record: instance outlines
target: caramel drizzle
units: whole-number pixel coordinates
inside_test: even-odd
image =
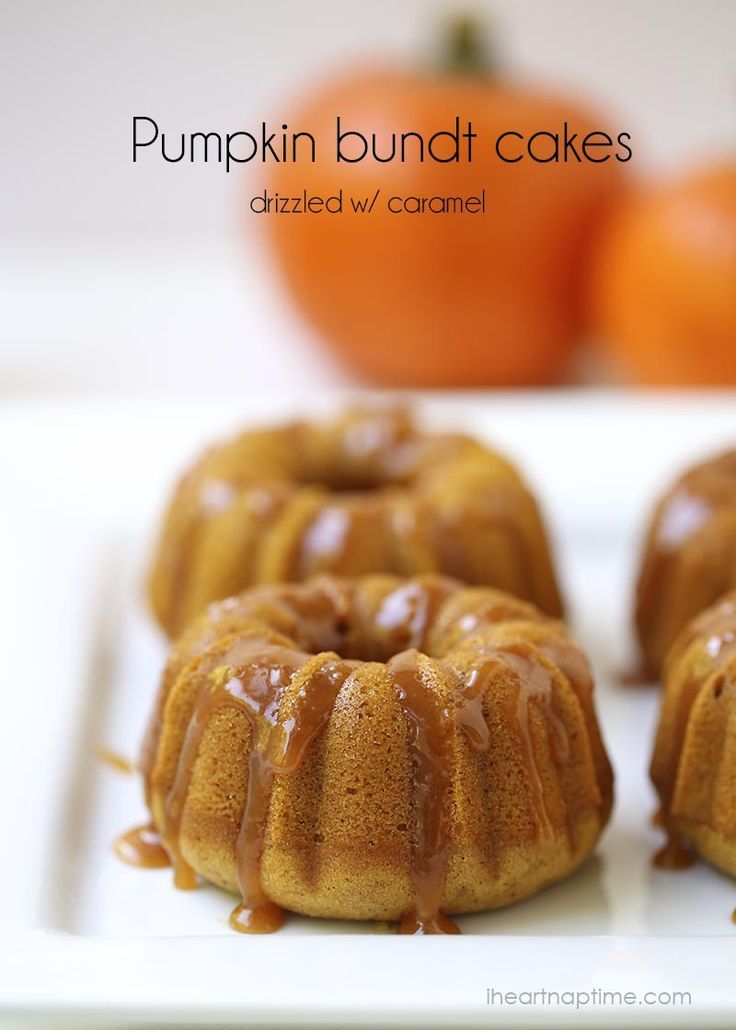
[[[529,653],[500,648],[456,684],[450,708],[422,676],[420,656],[414,649],[391,658],[388,666],[402,706],[411,728],[410,743],[413,767],[412,798],[416,821],[412,859],[412,881],[415,898],[414,908],[405,915],[399,926],[399,934],[458,933],[457,926],[440,910],[450,851],[450,795],[452,760],[452,727],[455,723],[475,751],[487,751],[490,745],[490,732],[484,716],[483,705],[490,679],[501,669],[512,672],[518,684],[513,716],[524,753],[525,767],[529,776],[533,809],[541,840],[552,840],[555,831],[533,745],[529,720],[529,706],[533,698],[542,701],[548,722],[553,758],[559,764],[568,762],[570,750],[566,726],[552,709],[552,675],[531,649]]]
[[[410,726],[409,743],[412,757],[413,775],[411,789],[415,823],[412,863],[412,880],[416,905],[401,921],[398,932],[403,934],[459,933],[452,921],[441,917],[440,911],[449,854],[450,791],[452,758],[450,731],[452,719],[451,711],[429,681],[423,677],[419,652],[410,650],[393,657],[387,665],[402,708]]]
[[[530,775],[534,811],[536,816],[540,836],[543,842],[550,842],[554,837],[554,826],[547,802],[544,786],[532,740],[530,722],[530,705],[532,697],[542,699],[546,710],[546,715],[552,730],[551,738],[553,758],[559,765],[569,752],[569,744],[563,724],[551,710],[551,678],[543,666],[530,661],[528,657],[511,652],[504,652],[503,659],[516,674],[518,682],[515,716],[516,727],[524,749],[526,769]]]
[[[98,758],[105,764],[114,771],[122,774],[129,775],[134,772],[134,765],[132,761],[123,755],[105,746],[98,748],[97,754]]]
[[[294,701],[294,715],[279,722],[282,697],[295,676],[311,660],[309,655],[279,647],[262,648],[251,641],[249,649],[236,646],[210,676],[210,688],[201,692],[186,734],[174,783],[165,801],[163,839],[173,861],[175,885],[185,890],[196,886],[196,875],[181,853],[179,845],[182,817],[204,731],[215,713],[229,707],[244,712],[251,722],[252,744],[248,760],[248,782],[245,806],[236,843],[236,869],[242,900],[231,915],[230,926],[241,932],[273,932],[283,923],[283,915],[279,907],[268,899],[262,888],[260,863],[264,844],[270,798],[276,774],[292,772],[298,767],[312,742],[327,725],[338,692],[359,663],[341,660],[333,653],[320,654],[321,665],[307,676]]]
[[[278,483],[252,484],[239,475],[209,475],[206,456],[203,462],[193,468],[181,481],[174,499],[172,510],[186,505],[187,517],[179,532],[179,536],[173,543],[165,539],[161,547],[167,547],[169,552],[163,564],[169,587],[165,607],[164,628],[171,637],[180,634],[192,617],[190,586],[200,554],[206,528],[213,518],[226,512],[233,504],[247,500],[252,513],[264,524],[278,516],[292,491],[280,489]],[[243,569],[242,586],[246,586],[250,576],[249,570]],[[167,527],[164,532],[173,533],[172,527]],[[211,596],[208,600],[215,600],[220,598]],[[216,455],[221,448],[211,452]]]
[[[660,798],[660,807],[654,820],[666,833],[666,843],[652,856],[652,864],[659,869],[674,870],[689,868],[694,862],[694,855],[685,845],[677,829],[673,805],[680,765],[688,729],[690,714],[702,689],[715,672],[736,654],[736,603],[730,596],[693,620],[687,633],[681,637],[668,662],[669,669],[676,667],[678,658],[682,657],[700,636],[703,641],[703,657],[708,665],[699,667],[695,674],[690,675],[681,688],[669,749],[662,762],[653,761],[652,776]]]
[[[217,668],[210,673],[206,687],[201,690],[184,739],[173,784],[165,800],[162,837],[172,857],[175,885],[181,889],[191,889],[196,886],[196,875],[180,853],[179,844],[182,817],[203,735],[210,720],[216,712],[228,707],[245,710],[253,725],[253,749],[265,748],[265,733],[259,732],[261,720],[274,725],[278,710],[278,702],[291,676],[306,661],[306,656],[279,648],[258,648],[255,642],[249,641],[235,654],[236,645]],[[236,669],[240,664],[244,683],[236,676]],[[249,667],[245,664],[252,655],[252,662]],[[249,692],[245,694],[245,683]]]
[[[506,550],[514,557],[511,568],[502,578],[495,568],[484,585],[491,585],[534,603],[550,616],[562,616],[564,605],[559,592],[544,530],[540,523],[535,530],[539,549],[534,552],[529,547],[528,536],[524,528],[523,515],[528,504],[536,520],[539,516],[534,509],[535,503],[522,484],[518,484],[515,493],[493,487],[487,495],[486,503],[481,509],[476,498],[476,510],[470,516],[459,513],[435,525],[435,539],[437,551],[440,556],[440,568],[443,573],[469,583],[479,582],[473,554],[464,546],[464,522],[475,518],[479,510],[488,526],[504,534]]]
[[[670,871],[684,870],[691,867],[694,863],[694,855],[684,844],[672,820],[669,815],[662,815],[661,824],[667,835],[666,843],[652,856],[652,865],[660,869]]]
[[[692,478],[686,475],[665,498],[656,513],[648,535],[645,558],[636,587],[636,623],[643,650],[666,652],[670,641],[659,641],[663,629],[661,600],[666,594],[674,566],[674,561],[682,546],[709,521],[713,513],[709,498],[698,490]],[[649,683],[659,678],[660,673],[651,654],[643,653],[640,657],[640,666],[633,669],[630,675],[634,685]]]
[[[412,883],[416,902],[399,923],[398,934],[458,934],[460,929],[441,910],[450,852],[450,794],[452,761],[451,738],[453,724],[457,726],[475,751],[487,751],[490,745],[490,732],[484,715],[483,704],[487,682],[471,674],[463,680],[458,677],[453,682],[452,709],[448,707],[422,678],[418,651],[410,650],[395,657],[388,663],[401,705],[411,727],[410,745],[413,765],[412,799],[415,816],[412,857]]]
[[[440,606],[452,591],[451,581],[433,577],[429,580],[420,578],[396,589],[387,594],[374,617],[375,633],[380,632],[387,656],[395,655],[403,649],[412,650],[424,650],[428,628],[433,624]]]
[[[321,572],[348,574],[365,571],[363,564],[355,565],[356,541],[380,541],[369,571],[401,571],[408,552],[424,571],[439,571],[469,582],[478,580],[474,559],[463,545],[465,520],[476,517],[457,512],[450,521],[438,519],[432,505],[425,511],[422,506],[422,491],[418,480],[425,468],[435,463],[454,462],[468,440],[449,436],[419,436],[408,422],[411,462],[404,471],[415,492],[408,490],[401,477],[396,478],[389,459],[396,454],[391,450],[375,452],[374,459],[364,468],[364,477],[371,485],[356,483],[354,495],[330,496],[328,503],[305,513],[305,521],[296,537],[292,554],[286,558],[280,579],[301,580]],[[513,559],[511,570],[498,585],[534,600],[551,615],[562,615],[562,607],[542,527],[536,529],[545,554],[532,556],[520,514],[528,505],[536,518],[533,499],[520,483],[513,492],[494,483],[486,491],[486,502],[482,508],[482,517],[504,534]],[[390,429],[388,447],[401,447],[393,439],[397,426],[402,427],[407,415],[390,413],[380,416]],[[364,428],[369,425],[364,416],[355,424]]]
[[[261,857],[264,843],[269,804],[275,773],[263,750],[254,747],[248,756],[248,786],[246,803],[236,845],[236,863],[238,882],[242,900],[230,914],[229,924],[233,930],[245,933],[256,933],[273,932],[281,927],[284,920],[283,911],[265,895],[261,881]]]
[[[529,712],[532,699],[542,704],[546,723],[549,729],[552,758],[557,765],[565,764],[569,760],[570,746],[565,724],[552,707],[552,675],[535,653],[536,648],[519,645],[518,649],[492,646],[483,648],[484,652],[491,655],[471,673],[471,682],[483,682],[484,688],[489,679],[501,669],[512,673],[518,685],[510,713],[524,756],[524,766],[528,779],[533,811],[540,839],[544,842],[552,840],[556,831],[549,807],[532,737]],[[484,689],[478,693],[482,704]]]
[[[420,445],[436,438],[421,436],[405,408],[373,411],[357,409],[336,422],[329,432],[337,447],[334,454],[329,455],[326,467],[307,469],[306,480],[323,481],[328,500],[325,505],[315,504],[315,509],[306,511],[304,523],[295,537],[293,551],[285,560],[282,579],[301,580],[320,572],[353,573],[366,571],[365,562],[356,561],[355,541],[383,539],[383,559],[374,557],[369,571],[396,571],[397,565],[391,547],[392,525],[390,519],[394,497],[411,496],[406,487],[420,471]],[[314,431],[306,427],[307,434]]]
[[[654,515],[648,533],[644,560],[637,585],[636,621],[640,639],[648,648],[666,652],[670,639],[659,640],[663,631],[661,598],[666,594],[676,558],[680,550],[690,539],[703,530],[724,507],[736,505],[736,451],[723,454],[692,468],[681,477],[660,503]],[[643,657],[641,676],[645,682],[657,679],[661,670],[655,667],[651,654]],[[712,600],[730,586],[725,576],[722,582],[713,586]]]
[[[299,767],[312,743],[326,727],[339,691],[358,666],[357,662],[341,660],[335,655],[325,654],[325,665],[308,676],[295,701],[294,715],[272,726],[265,748],[252,750],[249,757],[249,785],[246,804],[236,846],[236,854],[239,886],[243,900],[230,917],[230,927],[241,932],[271,932],[282,923],[281,910],[265,896],[261,883],[260,860],[263,849],[271,793],[276,774],[293,772]]]
[[[468,453],[476,460],[491,452],[462,435],[421,433],[405,409],[354,410],[323,429],[300,422],[260,434],[291,443],[294,469],[281,469],[273,482],[259,488],[253,472],[240,451],[245,439],[259,434],[248,434],[209,452],[181,481],[170,513],[185,509],[186,519],[179,524],[169,519],[156,569],[167,581],[164,622],[171,633],[181,630],[189,606],[191,581],[208,523],[254,492],[253,510],[262,523],[261,544],[298,510],[304,516],[292,535],[295,543],[265,578],[276,580],[302,579],[317,571],[363,572],[366,564],[357,562],[353,541],[381,538],[380,556],[370,563],[370,571],[401,571],[408,552],[416,568],[437,569],[472,582],[475,565],[463,545],[463,514],[453,525],[440,523],[431,511],[422,518],[421,498],[423,473],[460,460]],[[542,526],[534,527],[544,552],[532,559],[520,516],[527,511],[537,521],[534,501],[520,482],[513,490],[497,488],[492,481],[486,489],[487,503],[484,513],[505,535],[514,558],[506,587],[533,598],[553,615],[562,611]],[[336,497],[325,510],[304,500],[310,491],[319,498],[321,480],[360,494],[360,503]],[[243,569],[242,585],[265,577],[257,569]],[[320,469],[319,453],[327,451],[327,464]],[[249,453],[264,462],[255,444]],[[397,497],[404,516],[397,517]]]
[[[724,647],[736,640],[736,595],[729,595],[694,618],[685,632],[679,637],[668,663],[670,667],[699,638],[707,638],[706,649],[713,658],[718,659]]]
[[[692,855],[684,845],[677,830],[671,809],[679,766],[679,762],[686,736],[690,712],[705,680],[710,675],[709,671],[703,676],[691,676],[683,686],[678,702],[678,708],[674,726],[674,735],[670,745],[672,749],[669,756],[667,772],[663,779],[658,778],[657,786],[660,797],[660,807],[657,813],[657,819],[666,836],[665,844],[652,856],[652,864],[658,868],[668,870],[680,870],[692,866],[694,859]]]
[[[457,933],[457,927],[440,911],[450,854],[451,793],[454,727],[462,733],[471,748],[482,753],[490,747],[490,733],[483,706],[494,673],[511,671],[519,686],[510,713],[520,739],[538,833],[546,841],[556,832],[532,740],[529,707],[533,699],[542,703],[554,761],[561,765],[569,760],[569,743],[565,725],[553,708],[553,675],[543,659],[544,652],[582,692],[593,689],[589,669],[577,649],[541,644],[503,647],[488,645],[480,649],[486,658],[472,670],[448,675],[450,691],[446,699],[422,668],[422,655],[414,648],[394,656],[386,664],[408,725],[413,772],[412,789],[413,827],[411,873],[415,904],[401,922],[399,933]],[[245,713],[251,724],[247,793],[236,843],[236,870],[242,900],[230,916],[230,925],[240,932],[272,932],[284,921],[281,909],[267,898],[261,883],[261,867],[271,796],[276,776],[296,771],[311,745],[327,725],[339,691],[360,663],[326,651],[316,656],[256,638],[240,638],[209,673],[188,724],[173,783],[163,802],[162,839],[173,865],[175,885],[186,890],[196,886],[196,875],[180,850],[182,819],[205,729],[216,712],[229,707]],[[453,591],[446,580],[423,584],[428,594],[421,605],[412,593],[403,592],[400,603],[379,608],[389,639],[404,627],[411,641],[421,645],[439,604]],[[345,596],[326,590],[322,595],[338,617],[345,607]],[[312,627],[305,608],[301,613],[306,635],[324,628],[322,615]],[[286,692],[301,672],[306,673],[299,690]]]
[[[318,575],[311,580],[311,591],[307,602],[302,584],[286,585],[278,588],[279,598],[273,602],[292,618],[295,632],[300,633],[300,645],[309,651],[334,650],[345,647],[352,622],[351,617],[352,592],[347,583],[326,575]]]
[[[594,684],[592,671],[587,655],[568,638],[559,637],[539,642],[537,646],[542,655],[546,656],[562,673],[568,681],[582,708],[589,739],[600,797],[601,814],[604,821],[609,817],[613,802],[613,771],[603,741],[593,702]],[[568,834],[571,844],[575,844],[573,813],[566,805]]]
[[[641,585],[643,601],[653,600],[652,594],[656,592],[660,578],[666,574],[665,562],[691,537],[703,527],[713,515],[712,502],[706,492],[699,490],[694,481],[686,477],[666,496],[659,509],[652,527],[650,543],[650,561],[647,575]]]
[[[482,710],[489,679],[502,665],[513,672],[519,683],[514,715],[530,779],[532,802],[541,838],[548,840],[555,834],[531,738],[527,709],[533,696],[544,698],[550,722],[555,761],[566,762],[568,753],[566,730],[550,707],[551,675],[539,661],[514,651],[500,650],[457,685],[448,706],[422,674],[419,653],[413,649],[391,658],[388,667],[409,726],[413,770],[412,801],[415,814],[411,867],[415,904],[398,926],[401,934],[459,933],[455,924],[440,910],[450,850],[450,795],[452,760],[452,726],[456,724],[475,751],[487,751],[491,736]],[[228,705],[248,712],[254,728],[254,745],[250,753],[247,798],[236,846],[238,881],[243,900],[229,918],[231,927],[241,932],[272,932],[282,925],[283,913],[262,891],[260,869],[270,798],[276,774],[294,771],[328,721],[339,690],[358,665],[327,654],[325,665],[307,678],[296,700],[292,717],[277,722],[281,698],[304,655],[296,653],[292,663],[282,653],[279,667],[260,652],[261,664],[242,667],[213,691],[203,692],[189,726],[174,783],[166,802],[163,837],[173,861],[176,886],[186,890],[196,885],[196,877],[178,848],[182,814],[203,732],[214,712]]]
[[[113,847],[116,855],[127,864],[140,868],[160,868],[169,867],[171,863],[168,852],[164,847],[157,829],[151,822],[134,828],[118,836],[114,842]]]

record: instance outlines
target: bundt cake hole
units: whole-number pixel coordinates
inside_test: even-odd
[[[713,685],[713,697],[716,699],[720,697],[722,693],[725,686],[725,677],[722,675],[718,676]]]
[[[384,663],[394,656],[410,648],[413,642],[412,629],[391,626],[389,632],[378,630],[373,634],[366,636],[362,630],[356,628],[348,617],[340,615],[327,624],[318,622],[311,626],[307,635],[304,639],[304,646],[314,654],[331,651],[337,653],[341,659],[368,662]],[[358,705],[361,711],[367,710],[371,707],[366,701]],[[432,655],[431,650],[424,647],[425,653]]]
[[[360,639],[360,634],[354,634],[353,629],[347,619],[341,619],[330,624],[329,629],[314,632],[308,640],[308,647],[314,653],[332,651],[338,654],[341,659],[384,664],[393,657],[409,649],[413,643],[412,629],[391,630],[388,640],[385,634],[378,634],[372,638]],[[366,702],[359,705],[358,718],[363,714],[370,715],[370,705]],[[428,647],[421,649],[431,657],[436,657]]]
[[[415,477],[409,474],[400,474],[371,460],[364,461],[352,459],[342,458],[320,467],[307,466],[300,470],[295,470],[295,478],[301,485],[320,488],[334,494],[354,494],[358,495],[376,493],[387,489],[410,488]]]
[[[398,489],[408,489],[411,484],[405,479],[390,479],[382,480],[358,477],[331,478],[325,477],[312,478],[300,477],[299,483],[304,486],[314,487],[329,493],[343,496],[348,495],[353,495],[358,498],[387,491],[394,491]]]

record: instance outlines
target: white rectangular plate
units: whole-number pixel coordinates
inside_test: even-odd
[[[598,853],[570,880],[508,910],[460,918],[462,938],[397,938],[365,925],[293,918],[279,935],[251,938],[233,934],[226,925],[233,899],[212,887],[184,894],[173,889],[169,870],[139,872],[118,862],[110,847],[115,834],[145,817],[139,783],[99,761],[102,746],[134,758],[165,649],[143,605],[141,583],[156,514],[176,472],[196,448],[236,426],[310,408],[330,411],[343,399],[331,394],[310,403],[291,398],[248,400],[237,411],[203,403],[11,406],[0,415],[0,451],[5,488],[0,539],[0,624],[4,629],[0,775],[5,843],[0,858],[0,1014],[98,1024],[180,1020],[201,1024],[544,1025],[667,1025],[732,1026],[736,1013],[736,930],[729,917],[736,903],[736,884],[702,864],[684,873],[656,872],[649,863],[659,835],[648,823],[655,804],[646,773],[656,715],[657,692],[620,686],[620,674],[630,662],[628,607],[642,521],[651,500],[676,469],[711,449],[736,444],[735,396],[562,394],[436,396],[419,400],[428,424],[459,425],[490,439],[518,460],[541,498],[554,534],[574,629],[591,654],[597,676],[600,717],[616,772],[617,806]],[[557,1003],[529,1005],[531,991],[560,993]],[[689,992],[690,1004],[666,1004],[672,992]]]

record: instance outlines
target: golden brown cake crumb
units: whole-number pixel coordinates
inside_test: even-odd
[[[657,864],[671,869],[687,866],[688,847],[729,874],[736,876],[736,592],[732,592],[695,618],[678,637],[667,658],[660,717],[651,766],[652,779],[659,794],[661,805],[659,821],[668,834],[668,843],[657,856]]]
[[[422,433],[403,409],[350,410],[332,423],[296,422],[271,429],[251,431],[208,451],[180,482],[165,518],[149,582],[152,609],[164,629],[173,637],[209,603],[259,583],[301,581],[323,572],[349,576],[380,572],[409,576],[430,571],[450,575],[469,583],[494,586],[527,598],[551,615],[562,615],[562,605],[546,535],[537,504],[515,468],[507,460],[466,435]]]
[[[648,531],[637,585],[635,620],[641,650],[644,676],[650,680],[659,679],[668,650],[691,619],[736,586],[736,451],[731,451],[698,464],[684,473],[657,504]]]
[[[611,811],[612,777],[593,708],[593,685],[587,661],[562,624],[510,595],[431,574],[407,579],[384,574],[346,580],[322,575],[304,583],[257,587],[212,606],[176,642],[165,670],[146,742],[143,764],[151,816],[171,857],[178,885],[189,888],[198,875],[242,896],[232,924],[238,929],[271,930],[281,921],[278,909],[331,918],[401,921],[403,932],[454,932],[447,914],[506,906],[573,872],[591,851]]]

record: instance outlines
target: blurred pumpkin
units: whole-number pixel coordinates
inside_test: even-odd
[[[383,198],[371,214],[274,215],[267,220],[284,280],[301,310],[349,365],[372,381],[395,385],[435,386],[532,384],[550,381],[563,374],[580,329],[585,268],[591,237],[603,209],[621,181],[621,167],[613,157],[606,163],[536,163],[528,159],[502,163],[494,152],[496,137],[511,129],[527,138],[539,130],[562,132],[564,121],[579,138],[602,127],[571,103],[498,77],[488,69],[474,26],[466,20],[455,27],[444,70],[370,69],[351,73],[310,98],[289,119],[290,128],[308,129],[321,145],[315,164],[280,164],[268,185],[283,196],[300,194],[370,196],[381,186]],[[413,130],[426,136],[469,119],[476,134],[472,163],[378,162],[371,156],[357,164],[338,163],[332,149],[337,114],[344,127],[375,135],[384,154],[392,132]],[[485,190],[485,214],[390,214],[384,205],[388,196],[468,196]]]
[[[623,374],[638,383],[666,385],[736,385],[736,163],[730,161],[642,193],[623,206],[602,241],[593,288],[593,306],[599,334]]]

